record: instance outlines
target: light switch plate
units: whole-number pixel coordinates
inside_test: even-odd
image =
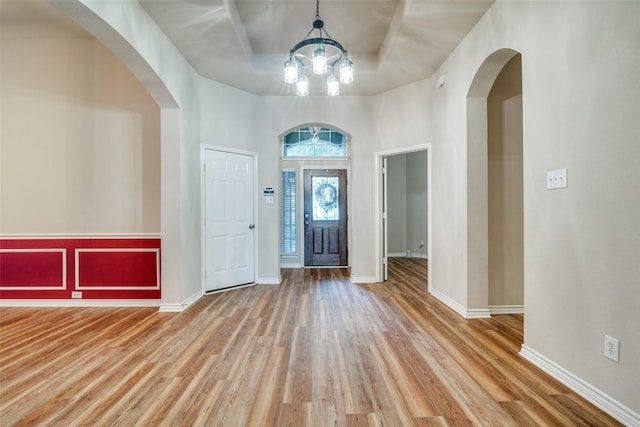
[[[547,172],[546,187],[548,189],[553,189],[566,188],[568,187],[567,170],[565,167],[564,169],[560,169]]]

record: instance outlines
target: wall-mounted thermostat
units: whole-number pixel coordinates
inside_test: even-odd
[[[275,200],[275,192],[273,188],[271,187],[265,187],[263,192],[265,204],[274,204]]]

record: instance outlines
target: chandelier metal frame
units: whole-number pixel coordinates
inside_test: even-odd
[[[290,50],[288,58],[284,64],[284,75],[286,83],[296,83],[297,95],[304,96],[309,94],[308,87],[309,81],[304,69],[310,68],[307,63],[311,61],[313,73],[320,75],[325,74],[332,69],[327,79],[327,94],[331,96],[339,95],[340,83],[347,84],[353,82],[353,64],[350,60],[347,52],[342,45],[331,37],[324,27],[324,23],[319,14],[319,0],[316,0],[316,15],[311,28],[303,40],[299,42]],[[305,52],[306,46],[317,45],[311,58]],[[311,38],[312,33],[317,29],[319,37]],[[328,56],[325,46],[331,50],[332,54]],[[338,68],[339,80],[336,74],[336,66]]]

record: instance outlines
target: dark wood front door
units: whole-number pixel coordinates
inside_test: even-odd
[[[304,177],[304,222],[305,244],[305,266],[348,266],[347,249],[347,188],[346,169],[321,169],[319,170],[305,170]]]

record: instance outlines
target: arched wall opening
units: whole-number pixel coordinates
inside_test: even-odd
[[[51,4],[84,28],[112,52],[138,79],[157,103],[161,113],[160,121],[161,169],[160,185],[161,197],[161,233],[162,247],[160,264],[162,297],[161,311],[181,311],[183,306],[182,273],[181,222],[180,189],[180,166],[181,112],[178,102],[163,80],[140,52],[114,28],[99,15],[81,1],[49,0]]]
[[[487,317],[493,314],[523,313],[523,285],[522,164],[522,111],[520,54],[513,49],[501,49],[489,56],[479,68],[470,87],[467,98],[467,281],[467,305],[469,317]],[[513,79],[517,84],[510,84]]]

